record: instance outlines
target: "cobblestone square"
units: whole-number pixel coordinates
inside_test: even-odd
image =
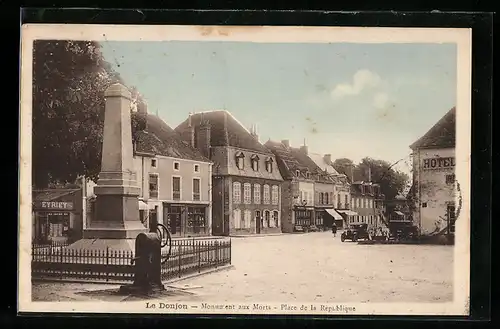
[[[340,233],[334,238],[331,232],[318,232],[316,233],[237,238],[232,238],[232,269],[209,274],[173,283],[169,287],[179,292],[168,297],[169,301],[186,301],[281,302],[370,302],[374,303],[395,302],[420,303],[431,302],[447,302],[453,300],[453,246],[413,245],[360,245],[350,242],[340,242]],[[78,291],[104,289],[103,285],[56,283],[33,283],[33,300],[86,300],[94,298],[90,295],[74,294]],[[111,296],[109,301],[119,301]],[[113,285],[105,288],[112,289]]]

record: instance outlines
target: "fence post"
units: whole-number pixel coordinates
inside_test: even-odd
[[[63,252],[62,245],[61,243],[59,250],[60,248],[60,262],[61,266],[60,271],[60,278],[63,279],[63,274],[64,272],[62,264],[63,262]]]
[[[197,244],[196,243],[197,248],[198,264],[198,273],[202,272],[201,271],[201,243],[199,243],[199,240]]]
[[[109,246],[107,246],[106,249],[106,282],[110,281],[109,280]]]
[[[215,242],[215,268],[217,268],[219,263],[219,244],[217,240]]]
[[[229,264],[232,264],[232,241],[230,237],[229,242]]]
[[[178,241],[178,276],[180,279],[181,275],[181,264],[182,246],[182,240]]]

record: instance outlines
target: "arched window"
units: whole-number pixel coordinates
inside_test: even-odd
[[[264,221],[263,226],[266,227],[271,227],[270,224],[271,224],[270,221],[270,212],[267,210],[265,210]]]
[[[258,171],[259,169],[259,159],[258,155],[255,155],[255,154],[251,156],[251,164],[252,168],[254,171]]]
[[[241,203],[241,184],[238,182],[234,182],[233,185],[233,203],[237,204]]]
[[[241,152],[237,152],[235,156],[236,164],[237,168],[241,170],[245,169],[244,168],[244,154]]]
[[[280,223],[279,212],[275,210],[274,212],[273,210],[273,218],[275,222],[275,227],[280,227]]]

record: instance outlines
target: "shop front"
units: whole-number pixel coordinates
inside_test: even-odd
[[[210,234],[209,224],[207,218],[208,205],[204,204],[173,204],[163,203],[163,223],[167,226],[173,237],[184,237],[205,236]]]
[[[340,228],[345,228],[349,226],[351,224],[355,223],[357,218],[359,218],[359,214],[356,212],[349,210],[337,210],[341,215],[343,220],[342,221],[342,226],[337,226]]]
[[[33,206],[33,232],[32,236],[33,242],[38,244],[61,243],[71,243],[81,238],[83,229],[82,222],[82,212],[81,210],[82,202],[81,190],[48,191],[34,191]]]
[[[344,222],[343,218],[335,209],[331,208],[326,208],[328,209],[323,209],[322,213],[324,222],[324,226],[327,228],[331,228],[333,225],[334,222],[335,224],[338,229],[342,229],[344,227],[343,222]]]
[[[304,231],[308,230],[310,226],[314,224],[314,208],[296,206],[294,210],[294,217],[295,221],[294,223],[295,227],[295,231]]]

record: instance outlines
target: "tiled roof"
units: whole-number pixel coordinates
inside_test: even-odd
[[[308,155],[320,168],[324,170],[328,173],[334,175],[339,175],[339,173],[335,170],[331,164],[326,163],[323,155],[316,153],[309,152]]]
[[[332,178],[307,155],[301,149],[290,147],[286,147],[283,143],[270,140],[264,144],[268,148],[275,154],[283,178],[288,179],[296,177],[297,169],[300,173],[298,178],[306,178],[305,174],[308,172],[312,175],[317,175],[316,179],[321,182],[333,183]]]
[[[419,139],[409,147],[414,150],[420,148],[444,148],[455,147],[456,139],[456,111],[454,107],[446,113],[430,130]]]
[[[266,154],[272,153],[257,140],[252,135],[243,125],[226,110],[216,110],[212,111],[195,113],[191,115],[191,124],[195,126],[199,125],[202,120],[209,122],[211,129],[210,133],[211,137],[211,147],[222,146],[230,146],[255,151]],[[189,117],[177,127],[174,129],[179,133],[188,128],[189,122]]]
[[[38,201],[53,201],[58,199],[63,196],[71,194],[75,192],[79,191],[79,189],[48,189],[46,190],[33,190],[32,193],[32,200],[33,202]]]
[[[196,149],[183,142],[180,136],[160,118],[157,115],[147,114],[147,125],[145,130],[137,132],[136,141],[136,151],[140,152],[151,153],[164,156],[206,162],[210,162],[210,160],[206,158]]]

